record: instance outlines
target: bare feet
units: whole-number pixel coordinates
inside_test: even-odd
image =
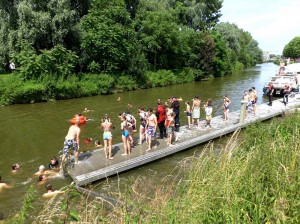
[[[110,161],[111,160],[115,157],[109,157]]]
[[[128,155],[127,153],[124,153],[122,154],[123,156]]]
[[[147,151],[151,151],[151,149],[147,149],[149,150],[145,150]]]

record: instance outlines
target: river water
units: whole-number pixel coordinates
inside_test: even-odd
[[[81,113],[86,107],[92,111],[86,114],[92,120],[81,126],[81,150],[85,151],[94,148],[93,144],[85,145],[84,138],[101,139],[101,132],[99,125],[101,117],[105,114],[109,114],[116,128],[113,132],[114,143],[121,143],[120,121],[117,114],[127,110],[127,103],[134,105],[130,110],[135,116],[139,105],[145,108],[156,107],[157,98],[165,100],[174,95],[190,101],[195,95],[199,95],[202,100],[212,99],[214,111],[213,115],[222,115],[222,107],[223,97],[226,93],[232,101],[231,111],[238,110],[244,90],[255,86],[258,92],[258,104],[267,101],[263,96],[262,90],[264,83],[268,81],[268,77],[276,73],[278,66],[270,63],[259,65],[226,77],[205,81],[160,88],[147,89],[104,96],[99,96],[69,100],[25,105],[16,105],[0,107],[1,124],[0,129],[0,173],[2,180],[12,185],[13,188],[3,190],[0,194],[0,210],[7,216],[16,214],[21,206],[20,199],[25,194],[27,186],[34,183],[38,188],[37,199],[34,203],[36,207],[43,204],[43,199],[39,199],[45,191],[44,186],[38,184],[37,178],[32,175],[38,171],[38,167],[43,164],[47,166],[51,157],[57,155],[62,148],[64,138],[70,125],[69,121],[75,113]],[[113,177],[108,180],[97,183],[96,190],[100,192],[105,191],[116,190],[118,183],[130,179],[146,179],[153,183],[157,182],[172,171],[179,161],[200,151],[204,147],[202,145],[158,161],[121,174],[117,177]],[[51,179],[52,184],[56,190],[71,183],[71,178],[61,178]],[[16,173],[11,173],[11,166],[14,162],[21,164],[21,170]],[[181,112],[181,125],[186,125],[186,117],[183,112],[185,107],[182,101]],[[223,139],[216,144],[222,144],[227,139]],[[116,100],[120,97],[120,101]]]

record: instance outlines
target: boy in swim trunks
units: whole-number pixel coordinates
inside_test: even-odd
[[[186,110],[183,112],[187,112],[186,113],[188,120],[188,129],[192,128],[191,127],[191,115],[192,117],[191,109],[189,101],[187,101],[185,102],[186,106]]]
[[[63,151],[62,162],[60,168],[61,168],[66,156],[68,153],[70,148],[72,148],[74,153],[75,164],[78,164],[78,159],[79,151],[78,153],[79,147],[79,137],[81,129],[79,127],[80,122],[79,118],[76,118],[76,121],[74,125],[71,125],[65,138],[64,143]]]
[[[172,111],[170,115],[165,121],[165,124],[167,131],[168,136],[167,143],[168,146],[175,146],[172,143],[172,138],[173,136],[175,123],[174,118],[174,114]]]
[[[146,124],[147,128],[148,140],[149,147],[147,151],[150,151],[151,149],[152,141],[152,137],[154,137],[155,141],[156,144],[155,144],[154,148],[156,148],[158,144],[156,136],[157,122],[157,118],[155,114],[153,113],[153,109],[151,108],[149,108],[148,111],[147,126]]]

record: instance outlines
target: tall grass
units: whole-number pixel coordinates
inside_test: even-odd
[[[118,198],[123,203],[106,210],[104,201],[98,198],[93,200],[85,196],[81,196],[80,205],[69,201],[70,205],[78,215],[78,223],[300,223],[300,177],[299,173],[300,167],[300,149],[299,144],[300,134],[299,130],[300,114],[295,114],[284,119],[275,119],[269,123],[258,123],[247,128],[241,132],[234,133],[223,148],[218,150],[214,147],[213,142],[207,145],[200,155],[187,158],[180,162],[173,172],[158,184],[143,180],[137,180],[133,182],[122,183],[122,189],[128,189],[124,192],[111,195]],[[63,196],[46,204],[44,209],[48,215],[43,214],[43,218],[47,217],[51,221],[55,215],[57,222],[60,213],[50,212],[58,208],[55,203],[65,200]],[[155,186],[154,191],[149,191],[149,186]]]

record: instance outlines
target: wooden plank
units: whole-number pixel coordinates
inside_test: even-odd
[[[146,153],[147,144],[134,148],[132,154],[127,157],[122,157],[118,151],[123,149],[122,144],[113,145],[116,150],[115,159],[109,161],[104,158],[102,150],[95,150],[82,155],[81,158],[84,158],[82,163],[68,169],[68,173],[73,179],[77,185],[81,186],[125,171],[145,164],[168,156],[178,152],[226,135],[256,122],[259,122],[273,118],[282,114],[286,111],[300,106],[300,101],[295,98],[290,100],[289,105],[285,106],[278,100],[273,102],[272,108],[264,104],[257,106],[257,115],[254,117],[250,117],[242,124],[238,123],[240,111],[230,113],[230,122],[223,122],[221,116],[217,116],[212,119],[212,123],[215,127],[208,129],[192,130],[189,137],[186,137],[184,141],[182,140],[172,147],[168,147],[164,141],[160,141],[159,148]]]

